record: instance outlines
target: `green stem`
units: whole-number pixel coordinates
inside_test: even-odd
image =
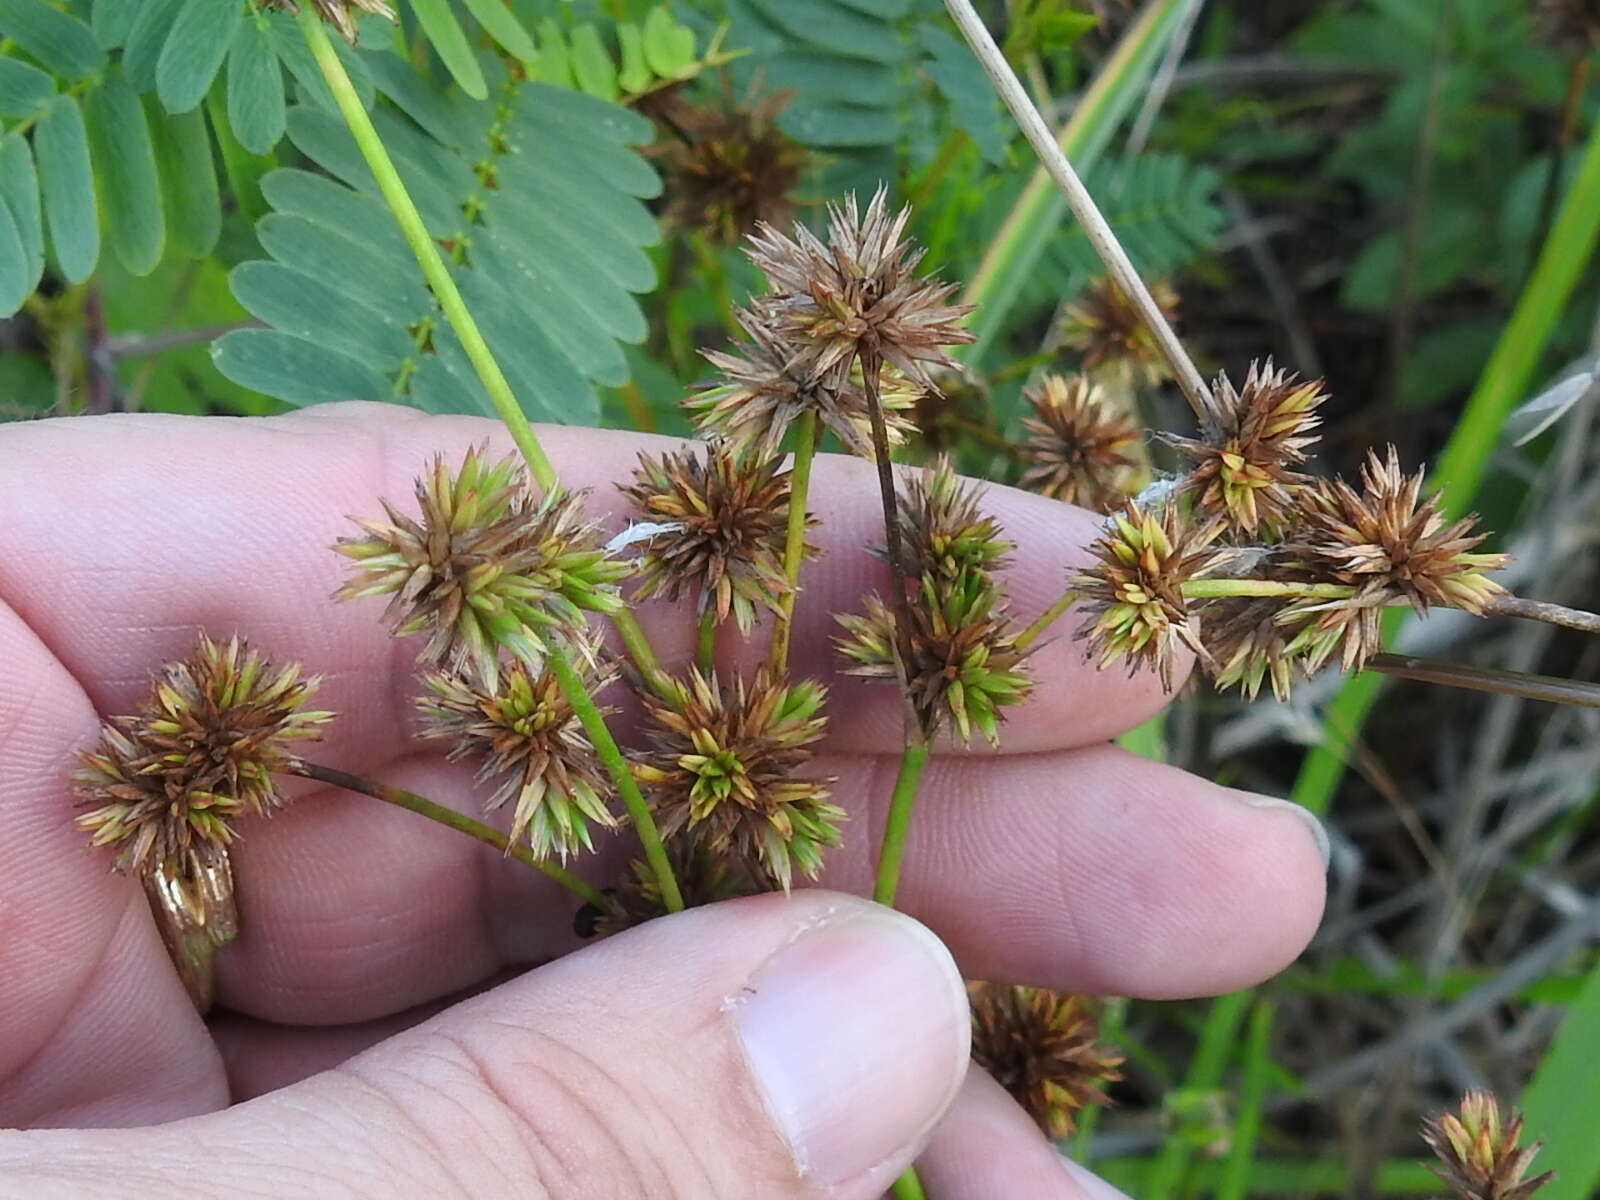
[[[785,540],[784,571],[788,589],[780,601],[781,610],[772,635],[769,662],[780,673],[786,669],[791,641],[793,616],[798,594],[798,584],[804,555],[808,497],[812,466],[817,446],[817,419],[815,411],[805,411],[797,421],[794,460],[790,478],[789,505]]]
[[[709,679],[715,668],[716,618],[715,607],[708,605],[700,615],[698,625],[696,660],[700,673]]]
[[[891,798],[882,847],[879,855],[873,899],[879,903],[892,907],[895,903],[904,853],[919,782],[930,755],[931,748],[926,741],[918,741],[904,747]]]
[[[612,781],[629,815],[669,912],[681,911],[685,906],[654,819],[632,774],[594,699],[590,696],[581,677],[568,660],[564,648],[552,647],[546,662],[565,698],[572,708]]]
[[[1180,585],[1180,591],[1187,598],[1202,599],[1244,597],[1267,597],[1344,599],[1355,595],[1357,590],[1354,586],[1342,584],[1326,584],[1254,579],[1207,578],[1186,581]]]
[[[921,1184],[914,1167],[908,1167],[906,1171],[896,1179],[891,1188],[891,1194],[895,1200],[926,1200],[926,1193]]]
[[[630,610],[624,608],[607,615],[631,659],[640,672],[646,684],[662,699],[671,700],[674,696],[670,680],[661,666],[642,628]]]
[[[1507,413],[1525,397],[1555,327],[1593,254],[1600,231],[1600,121],[1591,130],[1583,158],[1529,280],[1441,456],[1434,476],[1441,481],[1443,511],[1450,518],[1467,512],[1487,470],[1491,453],[1498,443]],[[1290,797],[1319,815],[1326,810],[1346,770],[1345,756],[1325,743],[1312,749],[1304,761]],[[1362,674],[1349,680],[1324,714],[1323,728],[1353,742],[1377,700],[1382,682],[1377,674]],[[1387,638],[1393,635],[1402,618],[1391,613],[1383,626]]]
[[[528,464],[532,477],[546,491],[557,485],[556,472],[517,401],[509,383],[483,337],[441,255],[340,60],[313,5],[300,4],[298,19],[304,39],[385,201],[418,262],[427,281],[494,406]]]
[[[1052,624],[1069,610],[1079,597],[1077,591],[1069,589],[1016,637],[1014,644],[1015,649],[1020,652],[1026,650],[1049,629]]]
[[[493,847],[542,873],[588,903],[608,912],[613,907],[611,901],[601,892],[566,869],[537,857],[528,846],[513,842],[503,833],[462,813],[438,804],[419,795],[390,785],[374,782],[346,772],[295,758],[285,765],[284,772],[368,796],[418,814]]]

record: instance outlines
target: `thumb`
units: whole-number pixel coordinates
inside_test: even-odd
[[[273,1194],[544,1200],[775,1198],[873,1200],[912,1161],[960,1088],[967,1066],[969,1022],[964,986],[949,953],[931,933],[907,917],[850,896],[808,892],[731,902],[666,918],[584,950],[462,1003],[317,1077],[226,1110],[152,1129],[0,1135],[0,1166],[35,1172],[31,1196],[225,1196]]]

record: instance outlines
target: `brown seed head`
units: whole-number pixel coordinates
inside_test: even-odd
[[[934,387],[928,368],[953,363],[941,347],[972,342],[972,335],[959,323],[973,308],[945,303],[956,288],[914,274],[923,253],[904,237],[909,207],[892,216],[887,211],[887,189],[880,187],[863,216],[852,193],[841,206],[831,206],[828,245],[798,225],[793,239],[764,224],[750,240],[749,259],[768,277],[769,295],[760,303],[779,333],[795,347],[791,362],[808,375],[842,386],[852,365],[864,354],[894,365],[912,382],[925,389]]]
[[[77,754],[81,767],[73,777],[80,804],[89,810],[76,817],[76,827],[90,833],[93,846],[118,846],[116,870],[149,873],[162,862],[179,863],[184,876],[196,876],[234,836],[233,819],[242,814],[268,816],[286,802],[273,776],[294,759],[290,743],[316,739],[334,714],[305,708],[320,681],[302,677],[298,665],[278,668],[236,637],[218,643],[203,634],[190,658],[168,664],[136,714],[104,723],[97,748]]]
[[[1108,519],[1103,535],[1093,546],[1096,562],[1073,581],[1094,619],[1076,635],[1087,640],[1090,656],[1098,656],[1101,669],[1121,657],[1127,657],[1130,675],[1143,666],[1155,668],[1168,692],[1173,688],[1173,670],[1179,644],[1185,645],[1206,662],[1208,655],[1201,638],[1199,620],[1180,588],[1185,582],[1202,577],[1218,563],[1221,554],[1211,547],[1215,527],[1197,529],[1189,524],[1176,504],[1169,502],[1158,511],[1141,509],[1132,502]]]
[[[586,611],[613,612],[622,606],[617,582],[631,572],[627,564],[607,556],[599,541],[598,527],[582,513],[583,492],[553,491],[535,500],[514,457],[490,464],[483,449],[469,450],[458,473],[450,474],[440,456],[415,486],[421,520],[404,515],[385,500],[386,521],[355,520],[368,536],[342,539],[333,548],[354,561],[353,578],[334,594],[337,600],[390,595],[387,617],[396,636],[428,633],[420,661],[458,675],[471,670],[493,689],[502,648],[520,660],[537,662],[547,648],[545,635],[552,630],[581,635]]]
[[[979,572],[968,572],[949,582],[924,575],[909,606],[912,622],[907,678],[911,702],[924,737],[931,740],[947,722],[961,742],[970,741],[974,727],[997,746],[1002,709],[1022,703],[1031,691],[1033,680],[1023,665],[1025,654],[1016,648],[1017,630],[1005,612],[996,588]],[[861,615],[836,616],[845,633],[836,644],[849,663],[846,674],[892,683],[898,682],[895,614],[877,595],[868,595]]]
[[[534,853],[544,858],[554,853],[564,861],[572,852],[593,848],[589,822],[611,830],[618,822],[606,806],[611,786],[571,706],[548,668],[535,673],[519,661],[502,668],[492,689],[477,681],[437,672],[424,676],[427,693],[417,699],[423,737],[451,743],[449,759],[473,758],[479,761],[478,781],[496,780],[498,785],[485,804],[490,811],[512,803],[511,839],[526,837]],[[593,665],[599,657],[592,652],[574,657],[589,694],[598,695],[616,676],[613,668]]]
[[[397,19],[394,10],[386,0],[309,0],[321,19],[331,25],[352,45],[356,45],[357,33],[354,16],[361,13],[380,16],[392,21]],[[295,0],[257,0],[257,8],[280,8],[292,12],[299,11]]]
[[[1077,301],[1066,308],[1061,340],[1063,346],[1080,354],[1083,369],[1097,373],[1103,370],[1129,384],[1153,385],[1169,377],[1170,369],[1139,312],[1110,277],[1102,277],[1089,284]],[[1151,282],[1150,293],[1169,322],[1175,320],[1178,301],[1176,293],[1162,281]]]
[[[854,454],[873,459],[868,402],[858,368],[846,372],[843,382],[814,378],[803,364],[794,361],[794,348],[769,322],[744,310],[736,316],[753,341],[742,348],[743,356],[716,351],[703,351],[704,357],[725,374],[727,382],[707,388],[684,403],[700,431],[725,436],[735,451],[769,459],[777,456],[789,427],[803,412],[814,411],[820,423]],[[892,367],[881,379],[880,393],[890,445],[899,444],[912,429],[904,414],[914,405],[921,390],[908,384]]]
[[[795,207],[788,197],[812,162],[809,151],[779,130],[776,121],[791,100],[791,92],[774,93],[756,102],[748,94],[742,103],[727,95],[715,106],[694,105],[671,92],[658,95],[649,108],[674,134],[659,141],[657,155],[665,167],[665,194],[668,198],[667,220],[681,227],[702,230],[716,243],[731,246],[763,224],[779,225],[791,220]]]
[[[843,810],[827,801],[833,780],[800,777],[799,773],[812,759],[827,722],[822,710],[826,689],[810,680],[791,684],[764,668],[748,686],[742,679],[728,685],[694,671],[675,683],[672,702],[646,697],[647,735],[651,749],[634,763],[634,773],[646,790],[665,837],[693,830],[708,851],[756,865],[787,892],[796,870],[813,879],[821,868],[823,850],[838,845]]]
[[[1600,0],[1538,0],[1534,18],[1536,30],[1542,38],[1550,44],[1582,54],[1600,48]]]
[[[1321,422],[1315,411],[1326,399],[1319,381],[1301,381],[1267,361],[1252,363],[1242,389],[1236,389],[1225,374],[1219,376],[1208,404],[1208,427],[1198,439],[1170,438],[1171,443],[1195,464],[1185,484],[1199,512],[1224,519],[1251,539],[1262,529],[1277,530],[1291,517],[1299,491],[1310,479],[1290,468],[1306,462],[1306,449],[1317,440],[1312,431]]]
[[[1484,1091],[1472,1090],[1463,1095],[1459,1113],[1443,1113],[1430,1118],[1423,1123],[1422,1138],[1441,1162],[1434,1170],[1461,1200],[1524,1200],[1554,1177],[1553,1171],[1528,1179],[1523,1179],[1540,1147],[1540,1142],[1520,1150],[1522,1117],[1514,1112],[1503,1122],[1495,1097]]]
[[[1138,445],[1141,430],[1135,421],[1108,405],[1099,387],[1082,373],[1064,377],[1053,373],[1045,375],[1037,387],[1024,389],[1023,395],[1034,415],[1022,421],[1030,436],[1024,454],[1029,465],[1021,479],[1021,486],[1064,501],[1098,511],[1107,511],[1126,497],[1140,460],[1131,450]]]
[[[1098,1021],[1089,998],[1034,988],[987,983],[970,983],[969,990],[973,1020],[972,1053],[974,1061],[992,1074],[1052,1139],[1066,1138],[1073,1132],[1076,1112],[1087,1105],[1110,1103],[1102,1087],[1123,1077],[1118,1069],[1124,1058],[1113,1049],[1098,1044]]]
[[[712,851],[695,831],[686,831],[663,841],[667,857],[687,908],[692,908],[767,891],[748,866],[728,854]],[[616,887],[608,890],[613,905],[611,912],[601,912],[588,905],[579,914],[579,936],[608,936],[669,913],[660,892],[657,875],[643,858],[633,860]]]
[[[655,457],[641,453],[633,484],[620,486],[647,521],[664,527],[648,540],[638,562],[637,600],[659,596],[675,601],[686,588],[698,593],[699,611],[713,610],[719,623],[732,615],[743,632],[751,629],[758,606],[780,613],[782,598],[790,591],[783,562],[791,478],[776,459],[759,460],[754,454],[738,455],[720,438],[704,448],[692,447]]]

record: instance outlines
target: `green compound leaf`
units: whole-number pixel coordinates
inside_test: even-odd
[[[140,99],[119,70],[112,69],[85,95],[85,123],[102,185],[101,191],[112,248],[125,268],[133,275],[146,275],[158,265],[165,245],[166,231],[160,183],[150,131]]]
[[[197,107],[209,89],[228,52],[244,13],[241,5],[234,0],[189,0],[180,12],[160,53],[156,70],[157,90],[163,106],[171,113],[187,112]]]
[[[90,27],[76,18],[40,0],[0,0],[0,36],[9,37],[51,71],[70,80],[78,80],[89,76],[105,67],[106,56]]]
[[[81,283],[92,274],[100,255],[99,219],[95,199],[95,184],[84,119],[74,96],[57,96],[35,127],[33,146],[43,200],[43,212],[57,263],[68,282]]]
[[[286,107],[283,74],[266,22],[251,20],[243,23],[237,30],[228,55],[227,74],[227,110],[228,122],[238,143],[253,154],[265,154],[280,141],[285,131]]]
[[[0,117],[25,118],[36,112],[56,91],[55,82],[51,75],[32,66],[12,58],[0,56]]]
[[[423,30],[451,75],[466,93],[474,99],[485,100],[488,95],[487,83],[465,34],[446,0],[411,0],[411,5]]]
[[[0,137],[0,206],[7,208],[18,235],[26,260],[24,275],[28,292],[37,286],[45,267],[43,221],[39,181],[29,143],[19,133]]]

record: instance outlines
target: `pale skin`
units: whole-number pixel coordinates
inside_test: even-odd
[[[93,742],[101,716],[130,711],[163,661],[188,653],[198,632],[244,635],[268,655],[325,676],[317,704],[341,715],[309,757],[476,812],[470,772],[411,737],[414,643],[388,638],[378,601],[332,604],[344,565],[327,547],[384,496],[409,507],[413,477],[435,452],[454,462],[475,442],[510,449],[492,422],[345,404],[266,420],[130,416],[0,426],[0,1129],[0,1195],[367,1195],[728,1198],[749,1196],[873,1200],[914,1154],[933,1200],[1095,1196],[1102,1185],[1069,1175],[1028,1120],[990,1080],[964,1074],[958,1010],[874,1103],[878,1116],[910,1093],[876,1165],[841,1180],[798,1170],[739,1053],[729,1014],[751,971],[814,924],[856,914],[863,903],[816,891],[709,908],[585,949],[570,930],[574,902],[547,880],[469,840],[368,799],[288,784],[296,804],[271,822],[248,822],[234,851],[243,933],[217,957],[219,1010],[197,1017],[163,951],[140,890],[71,828],[70,753]],[[1299,816],[1107,745],[1166,702],[1154,676],[1094,671],[1070,636],[1071,617],[1033,659],[1040,687],[1003,727],[1003,750],[944,748],[928,770],[906,858],[901,905],[945,942],[964,975],[1093,993],[1168,998],[1224,993],[1271,976],[1304,948],[1322,911],[1322,863],[1309,827]],[[884,581],[866,546],[882,535],[870,466],[824,455],[811,488],[824,556],[807,566],[793,662],[832,683],[833,732],[819,766],[852,816],[820,887],[865,895],[900,735],[893,690],[835,676],[830,616]],[[984,502],[1021,547],[1007,577],[1016,613],[1028,620],[1053,600],[1094,534],[1095,517],[1050,501],[995,487]],[[670,444],[636,435],[553,427],[540,433],[568,484],[595,488],[590,509],[620,529],[625,507],[614,489],[641,450]],[[693,655],[694,627],[683,606],[644,605],[638,613],[669,666]],[[614,843],[575,869],[608,884],[625,851]],[[826,1056],[828,1029],[797,1031]]]

